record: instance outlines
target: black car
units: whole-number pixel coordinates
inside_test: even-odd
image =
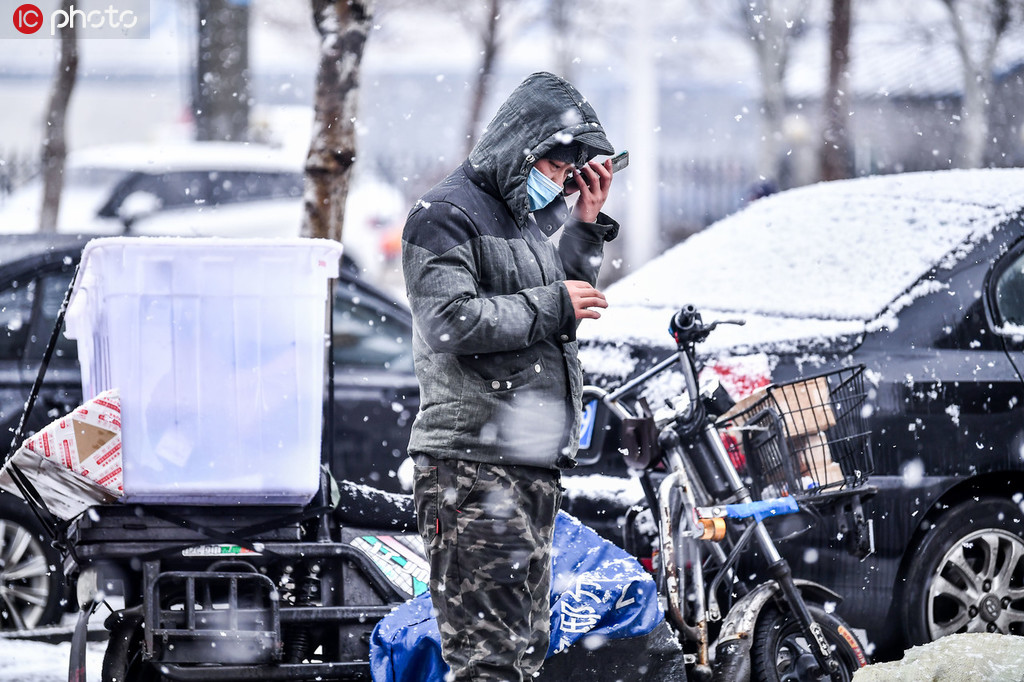
[[[609,306],[600,321],[582,324],[583,360],[595,383],[619,383],[675,349],[666,329],[672,314],[685,304],[696,304],[706,321],[744,319],[745,326],[720,326],[703,346],[706,380],[718,379],[737,399],[756,385],[863,363],[870,395],[865,413],[872,432],[875,494],[865,508],[874,528],[875,553],[862,561],[846,552],[834,528],[819,527],[787,543],[787,556],[800,576],[824,583],[846,597],[838,610],[854,626],[866,629],[880,659],[956,631],[1024,634],[1024,175],[1022,169],[901,174],[821,184],[766,197],[676,246],[606,290]],[[673,395],[669,381],[645,397],[654,407]]]

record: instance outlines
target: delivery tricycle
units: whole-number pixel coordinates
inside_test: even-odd
[[[26,498],[62,552],[68,584],[76,584],[80,611],[73,637],[69,680],[85,680],[85,646],[90,618],[103,615],[110,634],[101,672],[104,682],[143,680],[369,679],[369,633],[394,606],[426,589],[427,568],[408,499],[333,479],[321,463],[326,336],[329,332],[329,286],[338,269],[341,245],[327,240],[251,240],[128,238],[93,239],[87,246],[64,304],[0,480],[0,485]],[[85,404],[22,442],[22,431],[62,325],[79,344]]]
[[[188,680],[370,679],[369,644],[371,631],[382,617],[425,585],[427,568],[415,544],[419,537],[409,533],[399,505],[394,513],[343,522],[321,494],[307,507],[240,506],[227,508],[184,507],[173,509],[156,505],[98,505],[76,519],[67,532],[68,572],[76,576],[81,609],[72,660],[72,677],[85,666],[80,654],[88,618],[102,604],[122,601],[104,620],[110,637],[103,663],[102,680]],[[368,491],[354,488],[343,493],[356,501]]]

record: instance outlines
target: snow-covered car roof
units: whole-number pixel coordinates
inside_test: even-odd
[[[685,240],[607,289],[608,306],[600,320],[580,325],[582,341],[639,343],[651,347],[670,347],[671,341],[666,331],[670,315],[688,302],[714,314],[704,320],[738,316],[748,320],[745,328],[722,327],[709,341],[722,348],[787,340],[858,334],[895,303],[924,292],[928,284],[914,285],[934,266],[950,266],[996,228],[1024,210],[1024,169],[992,169],[899,174],[823,183],[783,192],[760,200]]]
[[[303,171],[303,159],[278,148],[257,144],[222,142],[181,142],[164,144],[129,144],[89,147],[70,153],[68,161],[68,168],[92,168],[162,173],[177,170],[195,170],[285,172],[298,173]]]

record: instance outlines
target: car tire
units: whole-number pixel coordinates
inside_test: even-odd
[[[51,546],[37,519],[24,501],[8,493],[0,492],[0,629],[30,629],[58,622],[63,615],[64,583],[59,552]]]
[[[913,551],[900,604],[907,643],[918,646],[955,632],[997,632],[1007,634],[1024,634],[1024,538],[1024,511],[1008,499],[982,498],[953,507],[941,515]]]

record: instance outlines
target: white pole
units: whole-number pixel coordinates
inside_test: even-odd
[[[651,259],[660,249],[660,226],[658,220],[658,83],[652,43],[651,19],[654,15],[651,0],[634,0],[631,7],[632,21],[632,44],[629,50],[628,97],[630,167],[622,179],[627,179],[628,199],[628,224],[624,224],[621,234],[625,241],[625,267],[627,272],[633,271]]]

